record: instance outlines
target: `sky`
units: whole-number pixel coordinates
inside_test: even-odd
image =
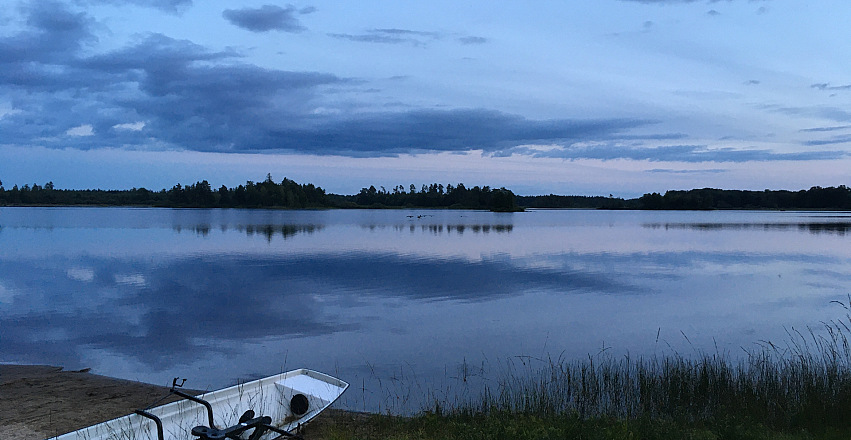
[[[355,194],[363,187],[439,183],[504,186],[521,195],[558,194],[637,196],[648,192],[709,187],[732,189],[797,189],[848,184],[851,154],[851,29],[847,25],[851,4],[845,0],[713,0],[427,1],[301,2],[196,0],[14,0],[0,11],[0,181],[6,186],[53,182],[56,188],[159,189],[203,180],[230,187],[271,177],[318,185],[332,193]]]

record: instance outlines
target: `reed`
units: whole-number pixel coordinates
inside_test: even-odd
[[[433,399],[430,407],[411,417],[375,415],[359,425],[331,431],[327,437],[338,439],[374,438],[391,439],[471,439],[502,438],[529,439],[551,438],[648,439],[772,439],[851,438],[851,299],[846,303],[839,303],[845,310],[845,317],[802,331],[789,327],[785,343],[761,341],[737,357],[727,353],[663,354],[647,357],[615,356],[606,351],[577,360],[519,357],[507,360],[496,374],[484,368],[461,367],[457,383],[463,389],[427,392]],[[469,379],[488,376],[480,393],[469,393],[465,387]]]
[[[788,340],[783,346],[763,341],[743,356],[735,358],[723,353],[702,353],[689,357],[677,354],[652,356],[647,358],[617,357],[603,353],[580,360],[546,359],[533,362],[512,363],[510,369],[492,386],[487,386],[481,396],[453,409],[457,415],[518,414],[540,417],[569,416],[585,420],[611,418],[621,420],[660,420],[691,425],[716,425],[734,420],[755,422],[776,430],[796,430],[851,429],[851,351],[848,346],[851,333],[851,317],[847,315],[842,319],[823,323],[823,329],[787,330]]]

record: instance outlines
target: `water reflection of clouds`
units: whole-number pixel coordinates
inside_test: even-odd
[[[90,259],[86,262],[95,269],[90,280],[83,281],[64,276],[66,261],[42,262],[35,272],[27,262],[0,263],[0,270],[8,275],[4,282],[19,286],[9,303],[4,304],[0,325],[3,329],[3,357],[31,362],[61,362],[72,365],[79,363],[80,351],[68,347],[105,349],[143,360],[155,367],[175,362],[175,357],[198,356],[209,348],[204,341],[249,340],[268,336],[325,334],[353,328],[354,324],[326,321],[311,292],[278,285],[285,277],[258,277],[240,261],[208,261],[193,259],[175,261],[163,266],[142,261],[124,262]],[[38,293],[32,289],[34,278],[53,280],[47,285],[40,285]],[[129,265],[137,272],[130,277],[113,273],[115,267],[126,274]],[[81,289],[81,281],[89,284]]]
[[[308,278],[349,290],[354,288],[362,295],[391,296],[408,299],[479,301],[520,294],[531,289],[542,289],[564,292],[583,290],[600,292],[632,289],[628,284],[611,278],[608,274],[594,270],[530,268],[517,265],[513,259],[506,255],[498,255],[472,262],[462,258],[422,258],[410,255],[358,252],[338,255],[308,255],[295,260],[279,261],[278,266]]]
[[[567,252],[525,257],[497,254],[477,260],[438,258],[395,253],[358,251],[303,254],[193,254],[163,260],[147,257],[123,258],[86,256],[7,261],[0,257],[0,330],[0,360],[60,364],[71,368],[115,363],[109,371],[144,371],[150,375],[194,362],[219,371],[199,375],[242,374],[258,362],[266,362],[260,369],[279,368],[263,356],[279,357],[289,349],[303,357],[318,343],[324,344],[320,356],[339,353],[349,372],[363,361],[373,367],[407,361],[426,367],[442,366],[476,353],[499,353],[514,350],[527,355],[531,340],[547,336],[555,347],[568,347],[580,356],[600,339],[617,347],[632,347],[632,333],[654,336],[658,327],[675,332],[683,329],[693,338],[701,336],[700,329],[731,319],[709,335],[726,341],[726,327],[759,326],[752,314],[776,317],[783,302],[797,313],[803,308],[820,309],[847,276],[842,259],[788,254],[685,252],[592,253]],[[409,345],[420,347],[440,346],[440,356],[419,353]],[[797,289],[820,280],[836,286],[823,285],[802,295]],[[68,268],[87,269],[86,277],[68,277]],[[622,328],[612,329],[605,321],[614,317]],[[787,269],[782,280],[772,271],[777,268]]]
[[[312,336],[358,330],[364,323],[340,311],[361,306],[368,315],[370,303],[392,297],[400,300],[453,301],[481,301],[522,294],[532,288],[559,292],[624,290],[631,287],[595,271],[534,269],[516,267],[509,257],[475,261],[427,259],[391,254],[358,253],[288,257],[208,255],[158,262],[147,259],[128,260],[91,257],[72,259],[59,258],[37,261],[0,261],[0,272],[5,273],[2,309],[3,357],[26,362],[56,362],[71,366],[81,363],[81,350],[98,349],[120,354],[161,369],[176,361],[214,351],[227,352],[227,343],[286,336]]]
[[[73,280],[87,282],[93,280],[95,275],[93,270],[89,268],[72,267],[66,270],[67,277]]]
[[[357,330],[365,324],[340,311],[353,307],[369,308],[370,303],[389,297],[402,301],[485,301],[522,295],[530,291],[651,294],[644,288],[619,280],[681,279],[678,269],[709,264],[732,265],[747,263],[759,266],[780,262],[812,261],[812,257],[702,253],[698,252],[634,254],[565,254],[548,256],[550,264],[533,267],[506,255],[474,261],[414,257],[409,255],[359,252],[323,255],[265,256],[204,255],[160,262],[145,259],[121,260],[91,257],[34,262],[24,261],[0,262],[0,269],[5,275],[0,295],[4,356],[35,362],[57,359],[67,364],[78,364],[80,354],[73,347],[91,347],[120,353],[155,367],[164,367],[176,357],[197,356],[210,350],[227,352],[225,341],[238,342],[268,337],[321,335]],[[837,271],[830,277],[837,280],[846,275]]]
[[[0,304],[11,304],[13,300],[14,296],[14,292],[10,289],[6,288],[6,286],[0,281]]]
[[[147,283],[144,275],[139,273],[133,273],[131,274],[115,274],[114,277],[116,283],[120,285],[127,285],[137,287],[144,287]]]

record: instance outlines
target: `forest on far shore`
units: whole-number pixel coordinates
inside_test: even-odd
[[[557,195],[535,196],[517,196],[517,205],[524,208],[562,208],[657,210],[710,210],[723,209],[748,210],[851,210],[851,188],[841,185],[837,187],[813,187],[807,190],[792,191],[786,190],[765,190],[761,191],[716,189],[708,188],[685,190],[671,190],[664,193],[648,193],[638,198],[628,199],[599,196],[563,196]]]
[[[499,211],[516,211],[522,209],[517,206],[515,195],[508,189],[475,186],[468,188],[463,184],[445,186],[441,184],[422,185],[419,191],[413,183],[406,189],[400,185],[390,191],[372,186],[363,189],[356,195],[327,194],[325,190],[312,184],[301,184],[286,178],[277,184],[269,174],[266,179],[260,182],[249,181],[230,189],[224,185],[215,190],[206,180],[187,185],[176,184],[171,189],[155,191],[144,188],[135,188],[128,190],[72,190],[55,188],[53,183],[27,185],[5,189],[0,181],[0,206],[141,206],[187,208],[281,208],[296,209],[319,208],[438,208],[475,209]]]
[[[583,209],[692,210],[732,209],[803,210],[851,210],[851,189],[843,185],[835,187],[815,187],[800,191],[778,190],[750,191],[707,188],[686,190],[671,190],[664,193],[648,193],[632,200],[611,196],[581,196],[557,195],[517,196],[510,189],[485,186],[466,187],[463,183],[445,185],[435,183],[418,187],[399,185],[389,190],[383,187],[370,186],[353,195],[328,194],[325,190],[313,184],[301,184],[286,178],[277,184],[268,174],[265,180],[260,182],[248,181],[231,189],[223,185],[216,190],[205,180],[188,185],[175,184],[172,188],[155,191],[144,188],[135,188],[127,190],[109,190],[93,189],[81,190],[59,189],[52,183],[17,186],[7,189],[0,180],[0,206],[141,206],[187,208],[426,208],[473,209],[500,211],[518,211],[528,208]]]

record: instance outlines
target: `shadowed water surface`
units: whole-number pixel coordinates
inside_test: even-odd
[[[301,211],[86,208],[3,208],[0,212],[0,362],[45,363],[75,368],[92,367],[97,373],[167,385],[174,376],[186,377],[193,388],[218,388],[246,379],[303,366],[335,374],[354,384],[343,403],[351,409],[407,409],[433,398],[450,400],[497,370],[502,361],[517,356],[579,358],[602,351],[643,355],[668,352],[722,351],[736,354],[760,340],[784,341],[786,331],[832,319],[842,313],[829,301],[847,298],[851,273],[848,217],[840,213],[535,211],[514,214],[467,211]]]

